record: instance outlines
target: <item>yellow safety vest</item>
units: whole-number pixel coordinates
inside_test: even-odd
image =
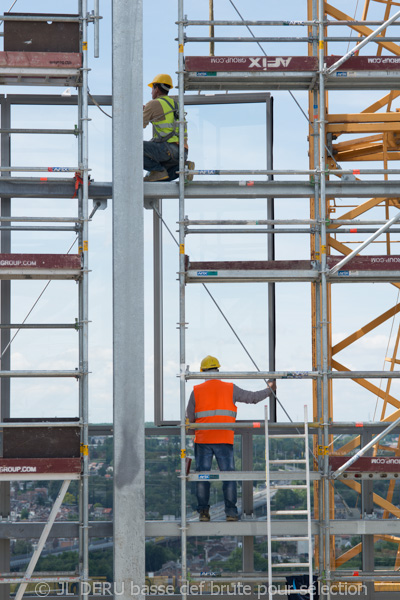
[[[178,116],[179,104],[167,96],[163,96],[156,99],[160,101],[164,114],[164,119],[159,121],[153,121],[153,141],[173,143],[179,143],[179,114]],[[185,125],[185,139],[186,137],[186,123]]]

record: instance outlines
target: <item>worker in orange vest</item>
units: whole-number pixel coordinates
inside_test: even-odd
[[[186,416],[190,423],[234,423],[237,415],[237,402],[242,402],[248,404],[255,404],[272,395],[276,388],[276,382],[269,379],[267,388],[256,392],[244,390],[234,384],[216,379],[212,379],[194,387],[189,400]],[[196,472],[210,471],[213,457],[215,455],[220,471],[235,471],[233,450],[234,436],[234,431],[227,429],[202,429],[195,432],[195,450]],[[239,517],[236,505],[237,501],[237,492],[236,481],[223,481],[226,521],[237,521]],[[210,520],[209,508],[210,482],[206,481],[197,481],[196,492],[198,504],[199,520],[204,522]],[[212,356],[206,356],[201,363],[200,372],[219,372],[220,364],[218,359]]]

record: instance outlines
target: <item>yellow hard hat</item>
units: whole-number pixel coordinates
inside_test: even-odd
[[[200,371],[202,372],[211,369],[220,368],[220,364],[217,358],[216,358],[212,356],[208,355],[201,362]]]
[[[167,74],[159,74],[154,77],[154,78],[152,82],[148,84],[148,87],[153,87],[153,84],[157,83],[159,84],[163,84],[167,86],[169,86],[169,88],[173,88],[173,84],[171,76]]]

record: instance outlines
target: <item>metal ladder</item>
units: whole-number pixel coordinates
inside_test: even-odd
[[[273,600],[273,568],[283,568],[308,567],[309,579],[309,599],[313,600],[313,579],[311,517],[310,477],[309,460],[308,423],[308,415],[307,406],[304,407],[304,433],[292,434],[279,434],[269,435],[268,424],[268,407],[265,405],[265,450],[266,472],[266,495],[267,517],[267,539],[268,561],[268,596],[269,600]],[[304,563],[272,563],[272,541],[296,542],[299,541],[308,541],[308,561]],[[307,536],[272,536],[271,519],[272,515],[307,515]],[[271,511],[271,490],[288,489],[293,490],[306,489],[306,509],[281,510]],[[282,459],[270,460],[269,444],[271,439],[285,439],[283,438],[300,439],[304,440],[304,458],[294,459]],[[286,484],[272,485],[271,483],[274,479],[270,467],[272,465],[284,465],[287,464],[305,465],[304,472],[299,471],[297,479],[306,481],[304,484],[284,483]],[[288,589],[285,593],[290,594],[299,593],[299,590]]]

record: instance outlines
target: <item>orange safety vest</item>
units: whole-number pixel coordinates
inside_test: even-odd
[[[195,422],[202,423],[224,423],[235,422],[236,418],[237,410],[236,406],[233,401],[233,383],[224,382],[219,380],[208,380],[202,384],[194,386],[195,410]],[[226,443],[229,444],[234,444],[234,431],[225,429],[221,430],[214,429],[208,430],[196,430],[195,437],[195,443],[206,444]]]

